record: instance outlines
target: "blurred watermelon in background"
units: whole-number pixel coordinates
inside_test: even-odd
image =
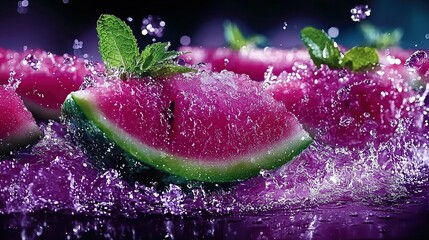
[[[398,28],[402,34],[400,45],[405,48],[429,49],[429,2],[424,0],[396,1],[381,0],[353,1],[310,0],[304,1],[230,1],[226,0],[212,1],[200,1],[196,4],[188,1],[133,1],[129,0],[117,1],[108,1],[90,0],[86,1],[68,0],[10,0],[2,2],[0,10],[0,47],[20,50],[24,47],[45,49],[57,53],[66,53],[89,56],[99,60],[95,27],[96,20],[103,13],[110,13],[128,21],[135,33],[142,32],[143,20],[151,15],[153,19],[164,22],[164,31],[156,36],[138,34],[138,40],[142,46],[154,41],[170,41],[174,48],[182,44],[200,45],[210,47],[224,46],[223,21],[230,20],[237,23],[245,34],[262,34],[269,39],[268,45],[283,48],[293,47],[301,44],[298,31],[308,24],[331,32],[337,41],[347,46],[353,46],[366,43],[360,27],[365,23],[370,23],[383,32],[391,32]],[[352,21],[350,10],[358,5],[368,5],[371,11],[370,16],[360,22]]]

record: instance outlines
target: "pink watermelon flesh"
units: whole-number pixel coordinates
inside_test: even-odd
[[[192,47],[182,47],[178,50],[190,53],[184,54],[180,57],[186,63],[194,65],[201,63],[206,63],[210,65],[212,70],[219,72],[223,70],[228,70],[240,74],[247,74],[252,79],[258,81],[264,81],[266,72],[270,68],[272,68],[272,74],[277,75],[283,71],[292,72],[293,67],[300,63],[310,63],[311,59],[306,49],[294,49],[290,50],[271,48],[260,49],[256,48],[243,48],[239,50],[234,50],[227,48],[214,48]]]
[[[260,170],[277,168],[297,155],[311,143],[311,139],[292,114],[287,111],[285,107],[263,91],[258,83],[250,80],[246,75],[238,75],[229,73],[205,73],[178,75],[155,82],[150,79],[133,79],[125,82],[115,81],[104,86],[94,87],[72,93],[68,99],[73,99],[88,120],[92,122],[125,151],[129,153],[139,160],[160,170],[192,180],[215,182],[229,182],[248,178],[259,174]]]
[[[0,85],[0,112],[2,113],[0,117],[0,156],[18,148],[26,146],[36,141],[42,134],[32,115],[24,105],[21,99],[12,88],[8,88]]]
[[[78,90],[80,86],[84,81],[84,77],[91,78],[97,78],[96,70],[103,71],[103,67],[99,65],[74,56],[65,55],[61,56],[38,49],[25,51],[21,53],[5,49],[0,49],[0,84],[5,84],[9,81],[11,71],[15,72],[14,78],[21,80],[16,92],[21,96],[29,110],[35,114],[35,116],[45,119],[56,119],[60,116],[61,106],[67,96],[70,92]]]
[[[315,67],[303,66],[293,73],[285,73],[280,75],[277,82],[267,87],[267,91],[271,93],[274,98],[284,103],[289,110],[294,113],[307,130],[318,140],[336,146],[361,146],[370,141],[383,141],[392,136],[399,127],[406,125],[404,120],[413,118],[412,110],[417,110],[411,102],[411,98],[414,94],[407,83],[397,71],[389,68],[369,72],[353,73],[348,70],[331,70],[324,65],[320,70]]]

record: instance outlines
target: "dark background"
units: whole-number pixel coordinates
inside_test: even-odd
[[[403,30],[404,36],[400,45],[407,48],[429,49],[429,40],[425,37],[429,32],[429,0],[406,0],[340,1],[317,0],[281,1],[258,0],[238,1],[227,0],[207,1],[203,0],[199,1],[134,0],[28,0],[29,5],[25,10],[26,14],[18,13],[18,0],[2,0],[0,11],[0,47],[21,50],[25,46],[32,48],[40,48],[57,53],[75,53],[81,55],[85,53],[94,58],[99,60],[95,27],[98,17],[103,13],[113,14],[125,20],[129,17],[133,18],[133,22],[128,22],[134,31],[141,47],[151,42],[153,37],[140,35],[141,21],[150,14],[161,17],[166,23],[164,36],[155,40],[160,41],[170,41],[173,47],[180,46],[180,36],[186,35],[191,38],[191,45],[214,46],[224,46],[223,27],[223,21],[228,19],[238,24],[246,35],[259,33],[268,37],[270,46],[282,48],[292,47],[301,44],[299,37],[299,30],[306,25],[311,25],[325,30],[336,26],[339,30],[338,43],[348,46],[363,44],[363,38],[357,23],[351,20],[350,9],[357,5],[368,4],[372,11],[371,15],[365,20],[386,31],[399,27]],[[73,48],[74,38],[83,42],[83,48],[76,52]],[[285,21],[288,27],[283,29]]]

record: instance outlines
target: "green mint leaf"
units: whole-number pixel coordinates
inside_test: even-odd
[[[227,43],[231,49],[238,50],[246,46],[251,46],[262,45],[266,43],[266,38],[261,35],[256,35],[249,38],[246,38],[242,33],[236,24],[234,24],[229,21],[225,21],[224,24],[224,36]]]
[[[323,31],[316,29],[312,27],[305,27],[300,31],[301,38],[304,44],[309,51],[311,58],[315,64],[319,67],[323,64],[327,65],[331,68],[341,68],[340,61],[342,57],[341,53],[335,42]]]
[[[136,70],[137,74],[144,76],[166,76],[171,75],[177,73],[183,73],[192,71],[196,71],[191,68],[178,65],[173,61],[184,52],[171,51],[167,51],[170,45],[169,43],[154,43],[145,47],[145,48],[140,55],[138,62],[138,67]]]
[[[370,23],[363,23],[359,26],[363,34],[365,39],[369,46],[377,48],[387,48],[393,46],[398,46],[400,42],[403,35],[403,34],[402,30],[398,28],[388,32],[383,32]]]
[[[125,71],[130,72],[134,71],[136,64],[136,60],[139,54],[139,51],[136,40],[129,26],[123,21],[112,15],[102,14],[97,22],[97,31],[99,39],[99,49],[102,59],[109,67],[116,68],[124,68]]]
[[[374,48],[368,47],[353,47],[344,54],[341,52],[337,45],[324,31],[318,30],[312,27],[306,27],[301,30],[301,38],[307,48],[312,59],[318,68],[323,64],[327,65],[332,69],[345,68],[349,68],[353,71],[357,71],[364,70],[379,63],[378,51]]]
[[[350,68],[353,71],[358,71],[362,70],[367,69],[378,64],[379,58],[377,50],[375,48],[367,47],[353,47],[345,53],[343,58],[342,61],[342,66]]]

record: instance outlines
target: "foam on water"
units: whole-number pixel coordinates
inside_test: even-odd
[[[428,133],[412,133],[407,130],[399,131],[387,142],[376,145],[370,142],[366,148],[354,151],[346,148],[334,148],[315,142],[292,162],[275,171],[261,171],[261,176],[224,188],[219,187],[210,190],[189,184],[183,187],[171,184],[164,189],[157,188],[155,184],[144,185],[139,183],[131,184],[121,179],[117,171],[112,169],[100,172],[91,166],[84,153],[71,142],[66,131],[59,123],[51,122],[47,123],[40,123],[45,133],[45,137],[30,150],[7,157],[0,162],[0,213],[19,213],[44,211],[95,216],[117,216],[136,217],[143,214],[162,214],[185,215],[240,213],[257,211],[300,208],[328,203],[355,202],[366,202],[375,204],[387,201],[395,201],[410,194],[408,187],[427,183],[427,169],[429,161]]]

